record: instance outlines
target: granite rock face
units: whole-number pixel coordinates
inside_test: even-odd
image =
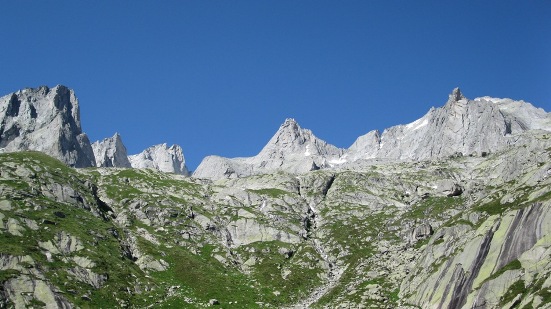
[[[97,141],[92,144],[92,149],[93,149],[97,167],[115,167],[130,168],[131,166],[130,161],[129,161],[126,148],[123,143],[120,135],[117,132],[113,137],[105,139],[101,141]]]
[[[176,144],[169,147],[165,143],[149,147],[139,154],[129,156],[128,158],[132,167],[140,169],[147,168],[155,169],[164,172],[185,175],[189,175],[189,172],[185,164],[185,160],[182,148]]]
[[[507,146],[517,142],[518,135],[529,130],[551,130],[551,116],[543,110],[523,101],[514,101],[510,99],[498,99],[485,97],[468,100],[457,87],[449,96],[448,100],[444,106],[439,108],[433,108],[421,118],[409,124],[395,126],[385,130],[379,137],[378,131],[373,131],[359,138],[348,150],[342,160],[370,159],[374,158],[412,161],[417,160],[440,158],[456,154],[469,155],[482,155],[500,150]]]
[[[232,178],[281,171],[296,173],[302,173],[314,170],[330,167],[333,162],[337,161],[344,151],[316,137],[310,130],[301,128],[297,122],[293,119],[286,119],[275,134],[264,148],[256,156],[247,158],[236,158],[232,159],[215,156],[205,158],[194,173],[193,176],[197,178],[217,179],[222,178]]]
[[[49,88],[45,86],[33,89],[29,88],[4,96],[0,98],[0,152],[14,152],[28,150],[40,151],[56,158],[72,167],[88,167],[96,165],[93,152],[88,137],[82,132],[79,107],[78,101],[73,91],[64,86],[59,85],[53,88]]]

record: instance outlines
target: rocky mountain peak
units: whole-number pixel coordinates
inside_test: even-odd
[[[265,158],[280,157],[288,155],[299,155],[304,156],[317,155],[336,154],[340,152],[337,147],[328,144],[314,135],[311,130],[301,128],[295,119],[289,118],[285,120],[285,121],[263,149],[257,156]]]
[[[213,156],[205,158],[194,173],[193,176],[197,178],[207,178],[214,179],[239,177],[257,174],[267,173],[279,170],[294,173],[302,173],[317,169],[328,167],[332,161],[337,160],[343,154],[344,150],[336,147],[316,137],[311,130],[301,128],[295,119],[289,118],[288,117],[271,139],[257,155],[253,157],[232,159]]]
[[[168,147],[166,143],[155,145],[150,147],[138,154],[129,156],[128,158],[132,167],[135,168],[146,168],[155,169],[164,172],[185,175],[189,175],[189,171],[187,168],[182,148],[178,145],[173,145]]]
[[[31,150],[40,151],[57,158],[71,166],[80,167],[96,166],[92,149],[87,136],[82,133],[78,100],[73,91],[61,84],[51,89],[45,86],[37,88],[29,88],[18,91],[0,98],[0,152],[9,152]]]
[[[448,102],[457,102],[461,100],[465,100],[466,98],[462,93],[459,87],[457,87],[453,89],[449,96]]]
[[[299,125],[295,119],[291,118],[287,118],[276,133],[272,139],[269,144],[272,144],[284,147],[287,147],[294,143],[302,144],[305,142],[306,136],[310,136],[312,133],[308,130],[303,130]]]
[[[101,141],[97,141],[92,144],[92,148],[94,152],[97,167],[120,167],[127,168],[131,167],[130,161],[128,159],[127,150],[122,141],[122,139],[119,133],[115,133],[113,137],[105,139]]]
[[[297,127],[298,125],[297,121],[293,118],[286,118],[284,122],[281,126],[282,127],[293,126]]]

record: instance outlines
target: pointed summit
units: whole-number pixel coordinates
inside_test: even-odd
[[[302,129],[294,118],[287,118],[277,131],[267,145],[271,145],[279,147],[286,148],[290,147],[294,145],[301,145],[312,138],[312,133],[310,130]]]
[[[449,102],[456,102],[463,99],[467,99],[466,98],[462,93],[459,87],[455,87],[452,92],[449,96]]]
[[[311,130],[301,128],[295,119],[287,118],[267,144],[255,158],[258,162],[277,160],[279,165],[283,164],[278,160],[289,160],[293,156],[303,157],[318,156],[339,156],[342,152],[342,150],[316,137]]]
[[[127,156],[127,150],[123,143],[122,139],[119,133],[115,133],[113,137],[107,138],[101,141],[97,141],[92,144],[92,148],[94,153],[95,158],[97,167],[118,167],[127,168],[131,167],[130,163]]]
[[[286,118],[286,119],[282,125],[280,126],[281,128],[288,127],[295,129],[297,129],[299,127],[297,121],[293,118]]]
[[[301,128],[295,119],[287,118],[270,140],[256,156],[244,158],[236,158],[232,159],[213,156],[208,157],[203,160],[194,173],[192,177],[214,179],[240,177],[251,175],[267,173],[280,170],[292,173],[302,173],[316,169],[324,168],[328,167],[331,161],[335,161],[343,154],[344,150],[336,147],[316,137],[311,130]]]

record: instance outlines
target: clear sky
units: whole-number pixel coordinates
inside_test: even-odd
[[[411,122],[426,113],[431,106],[442,106],[453,88],[459,86],[468,98],[483,96],[506,97],[528,101],[546,110],[551,111],[551,1],[212,1],[35,1],[19,0],[0,3],[0,94],[4,95],[22,88],[62,84],[74,89],[80,101],[83,129],[93,141],[120,133],[130,154],[137,153],[149,146],[163,142],[182,145],[190,169],[194,169],[205,156],[213,154],[230,157],[256,155],[287,117],[295,118],[302,127],[311,129],[319,137],[339,147],[349,147],[357,137],[369,131]]]

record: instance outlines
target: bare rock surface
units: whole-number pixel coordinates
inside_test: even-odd
[[[529,136],[522,133],[534,130],[551,131],[551,115],[527,102],[485,97],[468,100],[457,87],[452,92],[444,106],[437,108],[431,108],[427,114],[412,123],[394,126],[385,130],[382,135],[377,129],[359,137],[348,149],[340,149],[315,137],[310,130],[302,129],[294,119],[287,119],[268,143],[257,156],[246,158],[227,158],[212,156],[205,158],[194,173],[193,177],[210,179],[231,178],[281,171],[299,174],[318,169],[338,169],[361,165],[371,165],[379,162],[414,161],[466,155],[483,156],[499,151],[511,145],[534,142]],[[450,194],[459,194],[455,189]]]
[[[169,147],[165,143],[149,147],[139,154],[129,156],[128,158],[132,167],[140,169],[147,168],[155,169],[164,172],[185,175],[189,175],[189,172],[185,164],[185,159],[182,148],[176,144]]]
[[[124,145],[120,134],[116,133],[113,137],[107,138],[101,141],[97,141],[92,144],[92,148],[94,153],[96,164],[97,167],[115,167],[130,168],[131,166],[127,153],[127,149]]]
[[[295,173],[303,173],[314,170],[330,167],[333,161],[337,160],[345,151],[336,147],[316,137],[310,130],[301,128],[297,122],[293,119],[286,119],[275,134],[264,148],[256,156],[247,158],[236,158],[232,159],[215,156],[206,157],[193,174],[194,177],[212,179],[241,177],[258,174],[262,174],[279,171]]]
[[[33,150],[43,152],[56,158],[71,166],[78,167],[96,166],[93,152],[88,137],[82,131],[80,119],[80,112],[78,100],[73,91],[64,86],[59,85],[53,88],[49,88],[45,86],[33,89],[29,88],[18,91],[0,98],[0,152],[11,152],[27,150]]]

